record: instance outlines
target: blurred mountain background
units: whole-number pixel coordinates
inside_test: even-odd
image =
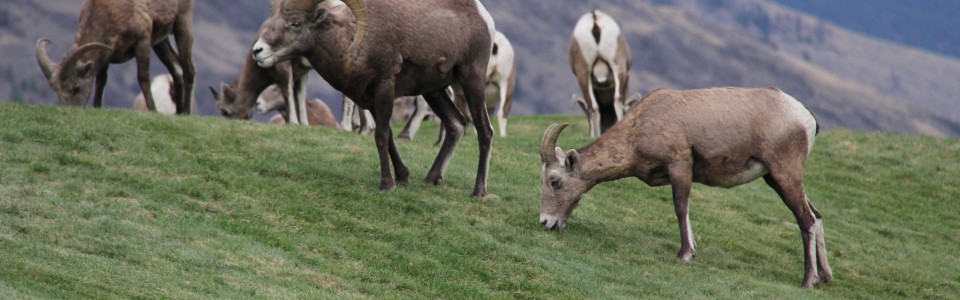
[[[634,55],[629,94],[645,93],[657,88],[698,88],[716,86],[778,86],[812,109],[826,129],[840,127],[866,131],[880,130],[931,135],[960,136],[960,106],[956,105],[960,91],[960,18],[960,0],[844,0],[593,0],[571,1],[539,0],[482,0],[503,33],[512,40],[518,56],[518,86],[512,115],[580,113],[570,96],[579,91],[569,67],[567,51],[572,27],[581,14],[600,8],[618,20]],[[0,3],[0,101],[52,104],[59,105],[35,61],[35,42],[43,36],[53,41],[49,48],[52,59],[59,61],[74,39],[81,0],[5,0]],[[267,16],[267,1],[200,0],[196,1],[194,57],[198,71],[196,95],[202,115],[218,114],[208,87],[234,80],[262,22]],[[135,64],[111,65],[105,100],[107,106],[130,107],[139,89],[135,81]],[[341,96],[314,73],[308,91],[309,96],[322,99],[339,112]],[[153,76],[166,71],[156,59],[151,66]]]

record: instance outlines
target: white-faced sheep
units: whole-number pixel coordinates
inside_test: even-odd
[[[261,66],[270,67],[278,62],[302,56],[307,58],[318,73],[332,86],[352,99],[359,107],[372,110],[376,123],[375,138],[381,166],[380,188],[385,191],[408,183],[409,171],[400,156],[389,125],[394,99],[400,96],[423,95],[449,134],[426,178],[428,183],[439,184],[463,131],[464,118],[442,90],[454,83],[463,88],[478,133],[479,155],[477,177],[472,195],[481,196],[487,194],[486,185],[490,160],[492,132],[484,101],[485,76],[495,30],[493,19],[478,0],[345,0],[357,21],[352,22],[349,12],[339,8],[336,1],[312,0],[289,0],[283,2],[280,12],[269,17],[253,50],[254,57]],[[396,179],[391,173],[391,163],[396,174]]]
[[[195,78],[195,69],[192,59],[192,18],[194,6],[194,0],[135,0],[123,1],[85,0],[80,13],[78,30],[74,43],[59,65],[49,58],[45,47],[51,42],[46,39],[39,39],[36,46],[37,59],[43,73],[64,105],[84,106],[90,95],[94,79],[96,87],[94,98],[94,107],[102,107],[104,87],[107,81],[109,64],[119,64],[136,57],[137,67],[137,79],[142,92],[146,94],[146,105],[151,111],[156,109],[154,100],[149,92],[151,81],[149,67],[151,50],[156,53],[174,79],[175,100],[178,114],[190,114],[193,101]],[[178,49],[174,50],[168,36],[173,33]]]
[[[805,274],[802,285],[809,288],[818,282],[825,283],[833,277],[827,260],[821,215],[808,198],[803,186],[803,166],[813,146],[818,126],[813,114],[792,97],[777,89],[714,88],[699,90],[655,90],[643,98],[626,117],[589,145],[565,152],[555,144],[565,125],[552,124],[544,133],[540,150],[542,165],[540,223],[548,229],[563,229],[567,219],[584,194],[597,184],[633,176],[652,186],[671,185],[676,216],[679,222],[681,245],[677,258],[689,261],[695,254],[695,244],[688,213],[688,202],[693,181],[710,186],[731,187],[750,182],[761,177],[774,189],[796,218],[803,240]]]
[[[268,121],[272,124],[288,124],[287,116],[288,104],[285,100],[280,89],[277,85],[272,85],[261,93],[257,100],[257,111],[261,114],[267,114],[274,111],[281,112]],[[309,121],[309,126],[321,126],[336,129],[341,129],[329,107],[324,102],[319,99],[306,100],[306,106],[307,110],[306,115]]]
[[[573,100],[578,103],[587,116],[591,137],[597,137],[622,118],[627,107],[625,100],[629,79],[629,71],[632,63],[630,50],[615,20],[605,13],[595,10],[583,15],[576,24],[571,39],[569,53],[570,64],[584,97],[573,95]]]

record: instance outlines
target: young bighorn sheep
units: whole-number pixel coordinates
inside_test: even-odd
[[[584,97],[573,96],[574,101],[578,103],[587,116],[590,134],[593,138],[599,136],[622,118],[626,109],[625,100],[629,79],[629,72],[632,62],[630,49],[624,38],[616,21],[608,15],[597,10],[582,15],[576,24],[571,39],[569,53],[570,64],[582,91]]]
[[[229,85],[222,83],[219,92],[211,86],[210,89],[216,101],[218,109],[224,117],[239,119],[252,119],[252,111],[261,93],[270,86],[275,84],[281,90],[282,98],[286,100],[286,107],[295,108],[287,110],[284,117],[288,124],[300,124],[305,126],[309,125],[309,118],[307,118],[306,87],[311,66],[305,59],[294,59],[282,62],[268,68],[259,67],[253,59],[252,53],[248,53],[243,67],[234,82]],[[270,0],[269,5],[271,14],[276,13],[279,9],[282,0]]]
[[[478,0],[345,0],[357,21],[350,23],[350,13],[336,6],[341,2],[318,0],[289,0],[283,2],[280,12],[270,17],[253,51],[255,59],[263,68],[300,56],[305,56],[326,81],[352,99],[359,107],[372,110],[376,123],[375,137],[381,166],[380,189],[391,190],[396,184],[407,185],[409,173],[396,147],[389,124],[394,100],[399,96],[422,95],[441,120],[449,134],[426,178],[428,183],[439,184],[451,156],[463,131],[464,118],[442,90],[452,84],[463,89],[478,132],[479,163],[473,196],[485,196],[491,149],[492,132],[484,101],[485,76],[495,30],[492,18]],[[396,174],[396,180],[391,173],[391,162]]]
[[[695,255],[695,245],[688,215],[688,200],[693,182],[727,188],[750,182],[761,177],[774,189],[796,218],[803,238],[805,273],[802,286],[811,287],[818,281],[824,284],[833,277],[827,260],[821,215],[807,197],[803,187],[803,166],[813,145],[818,126],[813,114],[792,97],[777,89],[715,88],[699,90],[656,90],[645,96],[627,116],[599,138],[587,146],[564,153],[561,148],[555,147],[558,136],[566,125],[553,124],[544,133],[540,151],[542,163],[540,223],[548,229],[562,229],[584,193],[599,183],[627,177],[636,177],[651,186],[671,185],[676,215],[679,222],[681,245],[677,258],[686,261]]]
[[[55,64],[47,54],[46,47],[51,41],[39,38],[36,47],[37,60],[43,73],[62,103],[66,105],[84,106],[89,98],[94,79],[96,87],[93,107],[102,107],[104,87],[107,81],[109,64],[119,64],[136,57],[137,67],[137,78],[148,108],[155,111],[155,103],[150,91],[151,79],[149,73],[150,54],[152,48],[174,79],[175,100],[178,114],[190,114],[194,95],[195,70],[191,52],[193,40],[192,30],[193,0],[138,0],[122,1],[86,0],[83,4],[79,18],[79,27],[74,43],[59,65]],[[168,37],[173,33],[179,51],[174,50]]]
[[[507,120],[512,103],[516,85],[516,80],[517,72],[514,49],[509,41],[502,32],[497,31],[494,39],[494,43],[489,63],[487,68],[486,95],[488,114],[492,114],[497,117],[499,137],[507,137]]]
[[[176,106],[173,98],[175,95],[175,91],[173,87],[174,81],[173,77],[169,74],[156,75],[151,82],[151,94],[155,103],[156,112],[165,115],[169,115],[171,116],[176,114]],[[134,100],[134,110],[146,112],[150,111],[147,105],[146,98],[141,92]],[[197,111],[196,102],[192,102],[192,111]]]

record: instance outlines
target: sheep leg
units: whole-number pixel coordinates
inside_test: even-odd
[[[460,81],[476,132],[479,146],[479,155],[478,168],[475,187],[471,195],[481,197],[487,195],[486,186],[488,175],[492,144],[493,129],[487,111],[484,97],[485,77],[485,72],[486,66],[476,68],[460,67]]]
[[[156,112],[156,107],[151,89],[150,74],[150,61],[151,47],[149,39],[145,39],[140,41],[135,50],[135,54],[137,66],[137,79],[145,100],[148,110],[152,112]]]
[[[307,111],[306,96],[306,88],[307,82],[309,78],[309,72],[305,72],[305,73],[294,81],[294,87],[296,99],[297,101],[298,115],[300,118],[300,124],[304,126],[309,126],[309,116]],[[295,71],[290,73],[295,74]]]
[[[342,105],[341,121],[340,124],[342,130],[349,132],[353,131],[353,123],[355,115],[356,105],[348,97],[344,96],[343,98]]]
[[[825,247],[825,239],[823,229],[822,215],[814,206],[812,202],[807,197],[807,202],[816,218],[816,225],[815,229],[817,248],[818,275],[819,277],[820,283],[828,283],[832,278],[832,271],[828,263],[827,254]]]
[[[102,107],[104,90],[108,77],[108,65],[104,65],[104,67],[100,70],[96,76],[95,91],[93,106],[96,108]]]
[[[796,164],[797,168],[781,168],[774,165],[768,167],[771,172],[763,177],[766,183],[774,189],[794,215],[800,229],[804,247],[804,264],[805,274],[802,283],[804,287],[812,287],[818,280],[817,253],[817,220],[808,203],[803,188],[802,179],[802,174],[794,174],[799,172],[787,170],[801,170],[802,164]]]
[[[498,89],[500,97],[500,101],[495,114],[498,122],[499,132],[500,137],[507,137],[507,115],[509,111],[509,107],[507,102],[508,84],[507,80],[503,80],[498,84]]]
[[[428,114],[428,105],[424,99],[422,95],[416,97],[414,104],[414,113],[409,117],[408,121],[398,137],[400,139],[412,140],[415,136],[421,125],[423,120]]]
[[[684,162],[672,165],[668,168],[674,203],[676,216],[678,220],[681,240],[681,248],[677,255],[677,259],[684,261],[690,261],[696,254],[694,237],[690,223],[688,209],[689,198],[692,187],[692,162]]]
[[[166,68],[173,79],[173,99],[174,103],[178,103],[182,102],[185,96],[184,93],[184,84],[182,68],[176,63],[177,56],[172,46],[169,41],[165,41],[158,44],[154,45],[153,49],[159,59]]]
[[[394,188],[398,182],[402,185],[406,185],[409,175],[409,170],[404,164],[394,141],[390,124],[390,119],[392,114],[395,96],[393,96],[394,84],[391,80],[381,80],[374,99],[373,114],[377,127],[375,131],[374,136],[377,147],[381,165],[381,177],[380,190],[390,190]],[[390,166],[392,161],[398,179],[395,181],[391,173]]]
[[[449,138],[443,139],[441,147],[436,158],[425,179],[427,183],[438,185],[442,182],[442,178],[455,150],[459,140],[463,135],[466,122],[465,118],[460,111],[454,104],[447,93],[443,91],[437,91],[435,92],[423,95],[426,102],[441,121],[442,128],[447,134],[441,135]]]
[[[182,69],[183,75],[183,98],[177,103],[177,114],[193,114],[193,106],[195,90],[196,76],[196,71],[192,56],[193,34],[192,25],[192,9],[191,12],[185,15],[179,17],[174,25],[174,34],[178,49],[179,57],[179,64]]]

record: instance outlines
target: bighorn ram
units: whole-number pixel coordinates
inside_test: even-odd
[[[252,118],[252,111],[260,94],[269,86],[276,84],[287,103],[285,107],[293,107],[294,109],[287,110],[284,117],[288,124],[300,124],[305,126],[309,125],[309,118],[307,118],[306,87],[311,66],[305,59],[295,59],[279,63],[272,67],[266,68],[259,67],[252,58],[252,54],[248,53],[243,67],[236,80],[230,86],[222,82],[219,92],[211,86],[210,89],[223,116],[229,118],[248,119]],[[279,9],[282,0],[270,0],[269,5],[271,14],[275,14]]]
[[[595,10],[583,15],[576,24],[571,39],[569,53],[570,63],[584,97],[574,95],[573,99],[579,104],[587,116],[590,134],[593,138],[599,136],[622,118],[626,109],[625,99],[629,80],[629,72],[632,63],[630,50],[615,20],[605,13]]]
[[[679,222],[681,245],[677,258],[686,261],[695,255],[695,244],[688,216],[688,201],[693,181],[710,186],[731,187],[752,181],[762,176],[768,185],[774,189],[796,218],[803,239],[805,274],[802,286],[811,287],[819,280],[823,284],[832,278],[825,247],[821,214],[808,199],[803,187],[803,166],[813,145],[818,126],[814,116],[796,99],[777,89],[714,88],[699,90],[655,90],[643,98],[622,121],[589,145],[564,153],[561,148],[555,147],[558,136],[566,125],[552,125],[544,133],[540,151],[542,163],[540,223],[548,229],[561,229],[585,192],[600,183],[627,177],[636,177],[651,186],[671,185],[676,215]]]
[[[74,43],[59,65],[49,58],[45,47],[51,42],[46,39],[39,39],[36,46],[37,59],[42,71],[63,104],[79,106],[85,105],[90,95],[92,82],[96,79],[96,88],[93,107],[102,107],[104,87],[107,81],[109,64],[123,63],[135,57],[137,64],[137,77],[141,90],[146,96],[146,104],[151,111],[156,109],[154,100],[150,92],[151,79],[149,73],[150,54],[152,49],[173,76],[177,114],[190,114],[194,95],[195,73],[191,50],[193,41],[192,28],[194,0],[175,0],[155,1],[139,0],[121,1],[87,0],[83,3],[79,19],[79,27]],[[168,37],[173,33],[179,51],[174,50]]]
[[[345,0],[357,21],[350,23],[349,13],[336,5],[341,2],[318,0],[286,0],[279,11],[267,20],[259,41],[254,45],[253,54],[259,65],[266,67],[300,56],[306,57],[318,73],[332,86],[351,98],[358,106],[372,111],[376,122],[375,138],[381,166],[380,189],[391,190],[397,183],[404,185],[408,183],[409,170],[402,160],[395,144],[389,124],[395,97],[422,95],[441,120],[449,134],[426,178],[428,183],[439,184],[464,128],[464,118],[442,90],[452,84],[463,89],[478,131],[479,163],[473,196],[485,196],[491,149],[492,132],[484,101],[485,76],[495,30],[493,20],[479,0]],[[396,173],[396,180],[391,173],[391,161]]]
[[[272,124],[288,124],[287,111],[289,107],[287,102],[282,95],[281,89],[276,85],[272,85],[262,92],[257,100],[257,109],[260,114],[267,114],[273,111],[278,111],[281,113],[268,120]],[[324,102],[319,99],[306,100],[306,105],[307,111],[306,116],[311,126],[322,126],[334,129],[341,129],[329,107]]]
[[[151,93],[155,103],[156,112],[165,115],[176,115],[176,107],[175,102],[173,99],[175,92],[173,88],[174,81],[172,76],[168,74],[156,75],[151,82]],[[134,110],[146,112],[150,111],[147,106],[146,97],[141,92],[134,100]],[[192,102],[192,111],[197,111],[196,102]]]

